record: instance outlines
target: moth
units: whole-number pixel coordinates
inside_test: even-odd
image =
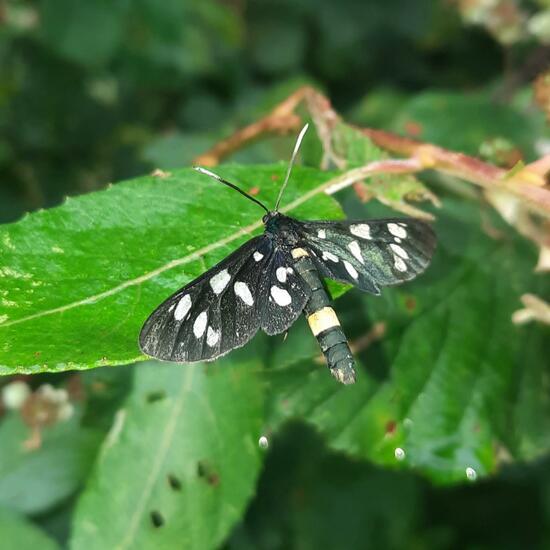
[[[261,329],[270,336],[285,332],[303,312],[324,354],[330,373],[340,382],[347,384],[355,382],[354,359],[323,282],[326,278],[350,284],[363,291],[379,296],[381,287],[409,281],[427,268],[435,248],[436,238],[431,226],[417,219],[403,218],[345,221],[303,221],[279,213],[279,205],[303,137],[307,129],[307,124],[299,134],[274,210],[270,210],[261,202],[232,183],[203,168],[194,169],[234,189],[264,209],[264,234],[252,238],[223,260],[168,298],[146,320],[139,337],[140,348],[145,354],[161,360],[188,363],[214,360],[247,343]]]

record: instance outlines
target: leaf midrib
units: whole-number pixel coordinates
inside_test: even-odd
[[[185,395],[189,393],[191,387],[193,374],[196,369],[185,369],[183,377],[183,382],[179,391],[175,397],[175,402],[169,415],[159,447],[155,455],[155,459],[149,474],[143,485],[143,489],[133,513],[127,523],[128,528],[120,544],[116,546],[117,550],[123,550],[131,547],[142,520],[145,508],[160,474],[162,467],[165,462],[173,440],[176,428],[185,400]]]

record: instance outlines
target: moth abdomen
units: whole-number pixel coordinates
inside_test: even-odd
[[[345,384],[350,384],[355,382],[354,360],[348,344],[347,339],[341,327],[335,312],[331,307],[326,306],[307,316],[308,323],[320,346],[324,354],[331,373],[337,380]]]
[[[295,267],[297,271],[311,288],[311,294],[304,308],[304,312],[311,330],[316,338],[325,357],[331,374],[340,382],[346,384],[351,384],[355,382],[354,360],[348,345],[346,337],[341,327],[337,316],[330,304],[330,299],[323,285],[316,268],[308,254],[304,249],[299,248],[292,251],[292,255],[297,261]]]

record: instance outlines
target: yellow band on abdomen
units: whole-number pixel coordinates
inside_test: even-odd
[[[341,326],[335,312],[332,308],[327,306],[319,310],[308,316],[307,320],[312,331],[315,336],[328,329],[337,326]]]

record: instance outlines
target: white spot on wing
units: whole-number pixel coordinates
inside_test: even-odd
[[[354,257],[359,260],[361,264],[364,264],[364,258],[363,258],[359,244],[357,241],[351,241],[348,245],[348,247]]]
[[[393,252],[397,255],[404,259],[409,259],[409,257],[407,253],[403,248],[396,244],[391,243],[390,246]]]
[[[400,225],[396,223],[388,223],[387,226],[389,232],[396,237],[401,238],[406,238],[407,236],[407,232],[405,228]]]
[[[350,226],[350,232],[354,235],[364,239],[372,239],[370,232],[370,228],[368,224],[355,224]]]
[[[335,255],[330,252],[326,251],[325,250],[322,254],[322,259],[326,261],[327,260],[329,260],[336,263],[339,261],[339,258]]]
[[[248,306],[253,306],[254,300],[247,284],[243,282],[236,282],[234,286],[234,290],[236,295]]]
[[[194,334],[197,339],[202,337],[205,331],[207,323],[207,315],[206,311],[202,311],[196,318],[193,326],[193,330]]]
[[[190,309],[192,304],[191,298],[189,294],[187,294],[181,298],[178,303],[175,309],[174,313],[174,317],[176,321],[180,321],[186,316]]]
[[[280,288],[276,286],[271,286],[271,295],[276,303],[281,307],[288,306],[292,301],[290,294],[284,289]]]
[[[353,279],[358,279],[358,273],[351,263],[347,262],[349,261],[344,260],[344,265],[347,271]]]
[[[323,239],[327,238],[326,237],[326,231],[323,229],[319,229],[317,233],[318,238]]]
[[[288,273],[288,269],[292,268],[280,267],[276,269],[276,276],[280,283],[286,283]]]
[[[215,294],[219,294],[225,289],[231,278],[226,268],[215,275],[210,279],[210,285]]]
[[[257,262],[261,261],[263,259],[264,255],[261,253],[257,251],[255,251],[253,255],[254,260]]]
[[[220,332],[219,330],[217,331],[210,326],[209,326],[207,330],[207,337],[206,341],[208,346],[211,347],[215,346],[218,342],[220,337]]]
[[[401,272],[403,272],[407,271],[407,266],[403,259],[396,255],[394,255],[394,265],[395,269]]]

